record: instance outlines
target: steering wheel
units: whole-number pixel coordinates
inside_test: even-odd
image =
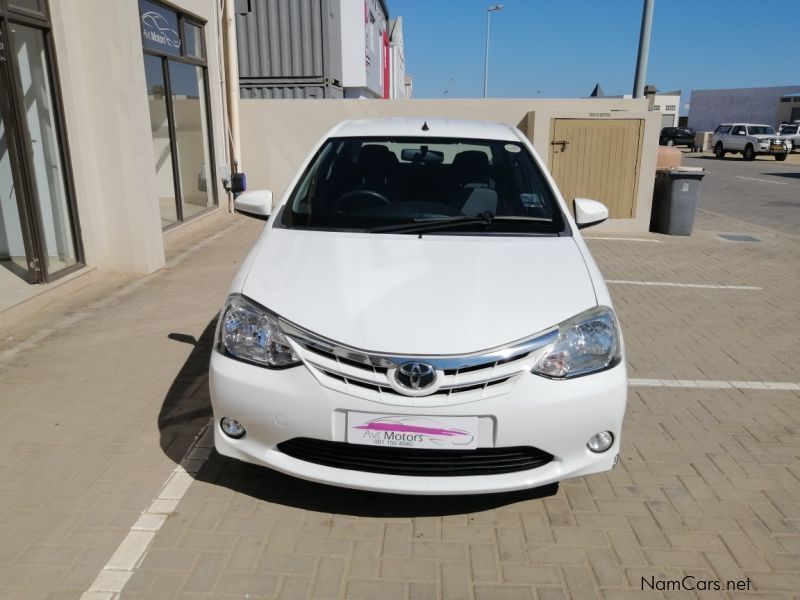
[[[379,206],[387,206],[392,204],[390,200],[384,195],[372,189],[356,189],[343,194],[334,202],[333,207],[334,211],[353,210],[351,209],[365,210]],[[356,198],[361,198],[362,202],[352,201]]]

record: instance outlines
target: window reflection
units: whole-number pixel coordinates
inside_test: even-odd
[[[151,130],[155,160],[156,180],[157,186],[162,228],[168,227],[178,221],[175,192],[166,95],[164,78],[161,58],[149,55],[144,56]]]
[[[30,153],[33,159],[33,168],[37,199],[42,221],[42,231],[48,272],[53,273],[76,263],[75,245],[71,229],[65,186],[65,179],[59,147],[43,34],[41,30],[15,24],[11,29],[11,47],[17,60],[25,117],[31,143]]]
[[[184,220],[210,207],[213,203],[209,191],[212,184],[210,168],[208,125],[205,91],[204,70],[200,67],[173,61],[169,61],[170,80],[175,127],[175,150],[177,154],[183,216]]]
[[[13,178],[9,145],[11,141],[3,119],[0,114],[0,265],[24,279],[26,278],[27,268],[26,251],[22,231],[17,197]]]
[[[204,56],[202,34],[202,28],[185,21],[184,27],[185,39],[184,39],[186,55],[197,58],[203,58]]]

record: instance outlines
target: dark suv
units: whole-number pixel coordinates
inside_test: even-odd
[[[666,127],[661,130],[659,142],[660,145],[669,146],[673,146],[677,145],[686,146],[690,148],[694,147],[695,134],[693,130],[684,128],[672,127]]]

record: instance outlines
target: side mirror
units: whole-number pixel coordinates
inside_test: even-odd
[[[236,212],[244,214],[248,216],[263,220],[267,220],[271,214],[273,193],[268,190],[253,190],[239,194],[234,201],[234,208]]]
[[[746,135],[746,132],[741,130],[737,132],[737,135]]]
[[[603,204],[594,200],[583,198],[575,198],[573,204],[576,224],[580,230],[600,223],[608,219],[609,215],[607,207]]]

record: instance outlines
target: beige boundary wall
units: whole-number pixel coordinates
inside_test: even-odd
[[[657,138],[661,125],[659,113],[647,112],[645,100],[619,99],[601,99],[417,100],[240,100],[240,113],[242,153],[242,168],[247,175],[249,189],[272,189],[277,203],[294,174],[311,148],[326,131],[342,120],[391,117],[430,117],[497,121],[520,127],[526,134],[546,164],[549,159],[551,123],[556,118],[615,119],[640,119],[645,123],[637,193],[636,218],[609,220],[593,231],[622,232],[648,231],[658,144]]]

